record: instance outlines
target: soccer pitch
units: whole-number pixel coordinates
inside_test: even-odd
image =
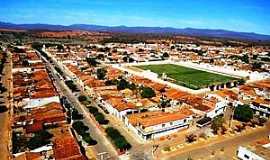
[[[233,80],[236,80],[237,78],[222,75],[208,72],[190,68],[172,64],[159,64],[157,65],[153,65],[135,66],[137,67],[144,70],[150,70],[155,73],[156,73],[160,76],[164,73],[170,78],[176,81],[172,82],[192,89],[200,89],[215,84],[220,84],[224,83],[224,84]]]

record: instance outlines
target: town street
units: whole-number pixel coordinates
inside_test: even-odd
[[[106,152],[109,153],[109,157],[112,157],[109,159],[116,159],[117,155],[117,153],[113,146],[112,145],[106,137],[105,134],[100,131],[97,127],[95,123],[90,116],[90,115],[87,109],[78,101],[77,97],[74,96],[71,91],[66,85],[63,80],[60,80],[58,76],[55,74],[56,72],[53,66],[48,61],[47,64],[49,70],[50,70],[53,76],[55,84],[57,88],[59,93],[63,96],[66,96],[68,99],[76,109],[78,109],[79,112],[83,114],[84,118],[84,123],[88,126],[90,130],[90,135],[99,143],[93,148],[95,148],[97,153],[102,153]]]
[[[0,95],[4,97],[0,99],[3,100],[4,104],[10,110],[6,111],[8,112],[0,113],[0,136],[1,134],[0,143],[0,150],[1,160],[6,160],[10,158],[10,150],[9,152],[11,145],[10,147],[11,141],[11,123],[12,123],[11,119],[13,111],[12,106],[12,81],[12,71],[11,73],[12,66],[11,55],[8,51],[7,60],[7,62],[3,65],[5,66],[4,68],[2,80],[3,86],[7,87],[7,91]]]
[[[188,146],[185,147],[178,151],[173,152],[165,154],[161,154],[159,151],[159,155],[158,159],[171,160],[183,160],[187,159],[191,154],[193,159],[206,159],[204,160],[213,159],[217,159],[217,158],[222,160],[233,159],[236,155],[236,151],[238,146],[247,144],[258,139],[267,137],[269,135],[270,131],[270,123],[267,123],[265,127],[261,128],[258,128],[253,131],[239,134],[241,135],[232,136],[234,137],[218,138],[217,140],[209,142],[207,141],[203,144],[200,143]],[[233,146],[231,145],[234,144]]]

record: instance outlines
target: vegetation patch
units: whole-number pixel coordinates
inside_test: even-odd
[[[251,109],[249,105],[239,105],[235,108],[234,115],[234,119],[244,122],[248,122],[249,121],[253,118],[253,114],[254,114],[252,109]]]
[[[123,150],[127,150],[131,148],[132,147],[130,143],[126,140],[124,136],[122,136],[120,132],[116,129],[112,127],[107,127],[105,131],[112,141],[115,146],[119,149],[123,151]]]
[[[231,77],[213,73],[208,72],[194,69],[177,65],[171,64],[161,64],[159,65],[152,65],[138,66],[138,68],[146,70],[152,70],[150,71],[157,73],[160,77],[164,73],[170,78],[175,80],[174,84],[175,83],[179,85],[193,89],[199,89],[207,87],[210,85],[217,84],[224,84],[231,81],[236,80],[236,78]]]

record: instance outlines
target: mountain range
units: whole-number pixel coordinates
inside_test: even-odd
[[[266,35],[249,32],[239,32],[220,29],[207,29],[185,28],[162,27],[139,27],[117,26],[106,26],[96,25],[82,24],[62,25],[42,24],[38,23],[34,24],[16,24],[12,23],[0,22],[0,28],[3,29],[10,29],[33,30],[48,30],[55,31],[72,30],[76,30],[93,31],[100,32],[123,33],[143,33],[166,34],[175,34],[189,36],[200,36],[218,38],[226,38],[246,40],[263,41],[270,41],[270,35]]]

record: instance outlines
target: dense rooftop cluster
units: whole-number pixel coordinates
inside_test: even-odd
[[[13,87],[14,113],[12,131],[13,151],[14,159],[22,159],[26,156],[26,159],[44,159],[48,158],[61,159],[84,159],[84,157],[80,150],[80,147],[76,139],[72,133],[66,117],[66,112],[60,101],[61,97],[58,92],[52,79],[44,63],[35,51],[27,47],[22,47],[13,51],[12,59],[13,63],[12,76],[13,74]]]

